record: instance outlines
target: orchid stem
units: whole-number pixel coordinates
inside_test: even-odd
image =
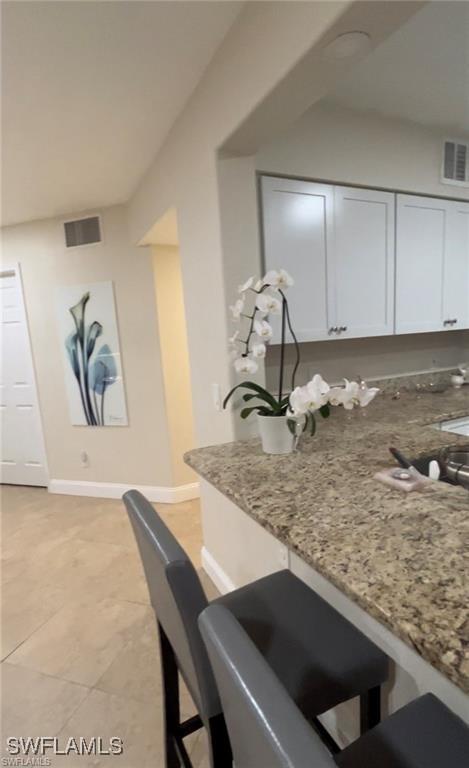
[[[278,398],[279,396],[279,405],[282,401],[283,393],[284,361],[285,346],[286,314],[286,301],[285,297],[281,291],[282,299],[282,312],[281,335],[280,367],[279,388]]]
[[[292,374],[291,387],[292,392],[295,387],[295,383],[296,375],[300,362],[300,350],[298,341],[292,327],[290,317],[288,302],[285,297],[282,291],[280,291],[281,294],[285,303],[286,310],[287,324],[295,345],[296,355],[296,360],[294,368]]]

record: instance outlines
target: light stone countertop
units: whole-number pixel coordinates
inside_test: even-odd
[[[192,450],[184,458],[193,469],[273,535],[410,646],[462,689],[469,693],[469,493],[465,489],[434,482],[423,492],[404,493],[387,487],[372,478],[377,471],[394,465],[387,448],[392,445],[411,458],[445,445],[469,441],[464,437],[432,429],[428,424],[469,415],[469,386],[458,391],[450,390],[444,393],[404,393],[399,400],[380,394],[368,408],[348,413],[336,408],[328,420],[319,419],[315,438],[303,438],[299,452],[282,457],[263,454],[259,440],[242,441]]]

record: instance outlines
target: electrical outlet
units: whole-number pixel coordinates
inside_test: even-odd
[[[87,452],[83,449],[80,453],[81,466],[86,469],[89,465],[89,458]]]

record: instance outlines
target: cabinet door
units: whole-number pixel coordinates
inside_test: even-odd
[[[443,281],[445,263],[446,233],[448,227],[451,203],[443,200],[406,195],[398,195],[397,202],[396,282],[396,333],[414,333],[430,331],[444,330]]]
[[[327,302],[327,259],[332,240],[332,218],[333,190],[331,186],[280,178],[262,177],[263,232],[264,246],[264,265],[266,270],[285,268],[295,280],[295,285],[288,293],[290,312],[293,327],[299,341],[310,341],[328,338],[328,327],[334,323],[328,315]],[[274,343],[280,342],[280,321],[278,317],[270,317],[274,332]]]
[[[464,328],[469,328],[469,203],[461,202],[451,202],[446,235],[446,244],[444,265],[443,323],[446,328],[453,330]]]
[[[335,336],[341,338],[353,338],[392,334],[394,330],[394,220],[395,194],[366,189],[334,187],[334,208],[335,236],[334,247],[331,251],[331,272],[329,286],[329,303],[334,308],[335,324],[338,328]]]

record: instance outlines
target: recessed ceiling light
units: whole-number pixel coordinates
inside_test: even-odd
[[[365,53],[371,49],[371,38],[368,33],[360,31],[354,31],[341,34],[337,37],[325,47],[323,52],[325,57],[329,59],[341,60],[352,57],[360,53]]]

